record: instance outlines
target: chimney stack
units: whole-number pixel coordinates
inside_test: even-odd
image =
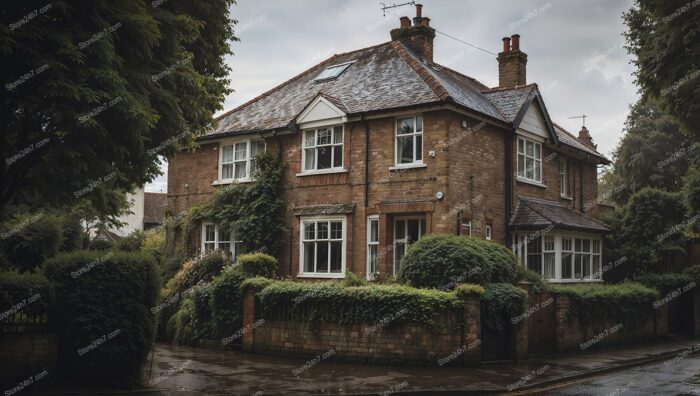
[[[400,18],[400,27],[395,29],[391,30],[391,37],[393,41],[398,41],[407,47],[418,56],[431,62],[433,61],[433,41],[436,34],[434,29],[429,26],[430,18],[422,17],[422,4],[416,4],[416,15],[413,19],[413,25],[411,26],[409,17],[404,16]]]
[[[499,87],[504,88],[510,88],[522,85],[526,85],[526,71],[527,55],[520,50],[520,35],[514,34],[509,38],[507,37],[503,38],[503,51],[499,53],[497,58],[499,66]]]
[[[592,137],[589,132],[585,126],[582,126],[582,128],[579,132],[578,136],[578,140],[586,146],[595,150],[597,149],[597,145],[594,144],[593,141]]]

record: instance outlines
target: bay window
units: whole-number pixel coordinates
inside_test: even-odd
[[[219,181],[223,182],[240,181],[246,181],[250,180],[256,169],[254,158],[257,155],[265,151],[265,142],[262,140],[245,140],[227,144],[222,144],[220,148],[219,165]]]
[[[301,245],[300,260],[301,264],[300,275],[315,277],[343,277],[345,265],[345,218],[314,218],[301,220]]]
[[[304,134],[302,155],[303,167],[303,172],[310,172],[322,170],[343,169],[343,126],[336,126],[332,127],[326,127],[310,130],[306,130]]]
[[[397,119],[396,129],[395,154],[395,162],[396,166],[402,166],[419,165],[423,163],[422,150],[423,152],[423,119],[421,116]]]
[[[522,137],[518,137],[517,142],[517,174],[519,178],[529,181],[541,183],[542,179],[542,147],[541,143],[528,139]]]
[[[514,236],[513,250],[519,258],[520,264],[531,270],[540,274],[546,279],[554,282],[602,280],[601,265],[601,251],[602,243],[599,236],[587,236],[575,234],[571,235],[567,233],[548,233],[541,235],[537,231],[529,234],[519,233]]]

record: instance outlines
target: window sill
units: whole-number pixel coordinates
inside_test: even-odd
[[[248,178],[244,179],[234,179],[220,180],[216,180],[210,185],[214,186],[223,185],[227,185],[237,183],[249,183],[253,181],[252,179]]]
[[[570,196],[560,195],[560,198],[566,200],[571,201],[574,199]]]
[[[540,182],[534,181],[517,176],[516,179],[516,181],[522,183],[531,185],[542,188],[546,188],[548,187],[544,184]]]
[[[346,169],[325,169],[323,170],[308,171],[297,173],[296,175],[297,177],[310,176],[318,175],[333,174],[347,173],[349,171]]]
[[[427,168],[427,164],[419,163],[421,164],[396,165],[389,168],[390,171],[395,171],[413,169]]]
[[[299,278],[313,278],[334,279],[341,279],[345,278],[345,274],[343,273],[326,273],[322,274],[308,273],[298,273],[297,276]]]

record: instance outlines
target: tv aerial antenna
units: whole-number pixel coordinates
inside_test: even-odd
[[[583,114],[581,115],[580,115],[568,117],[570,119],[582,119],[582,126],[585,127],[585,123],[586,119],[588,116],[584,114]]]
[[[385,3],[378,3],[382,6],[381,8],[383,13],[383,17],[386,17],[386,10],[389,9],[395,8],[407,5],[416,5],[415,1],[406,2],[406,3],[386,5]]]

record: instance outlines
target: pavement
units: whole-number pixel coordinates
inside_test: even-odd
[[[222,351],[157,344],[152,359],[146,366],[147,380],[164,395],[294,395],[327,394],[332,395],[399,394],[539,394],[552,385],[566,383],[657,362],[671,366],[686,367],[688,363],[698,364],[700,338],[672,338],[651,344],[600,349],[596,351],[576,352],[531,358],[515,363],[491,363],[476,367],[391,367],[334,362],[332,357],[316,360],[278,358],[251,354],[240,351]]]

